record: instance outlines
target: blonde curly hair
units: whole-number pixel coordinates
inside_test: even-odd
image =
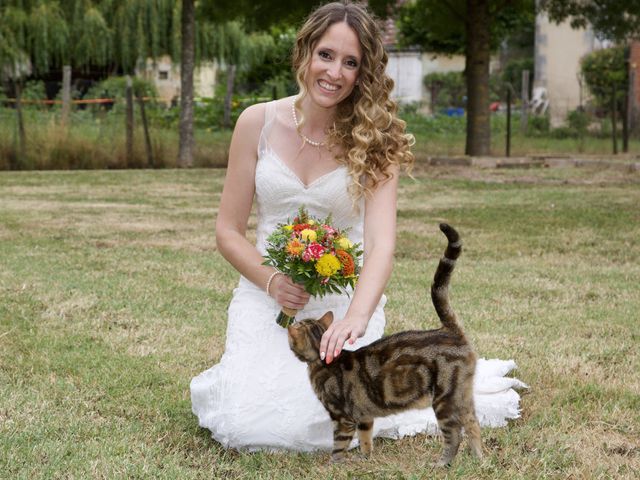
[[[334,122],[328,133],[328,147],[338,146],[340,151],[336,158],[339,163],[346,165],[352,180],[350,192],[355,201],[370,194],[381,183],[391,178],[390,167],[396,165],[410,172],[414,161],[410,148],[415,142],[413,135],[405,133],[406,123],[397,117],[397,103],[389,97],[395,82],[384,72],[389,58],[383,46],[380,28],[371,14],[361,4],[335,2],[321,6],[311,13],[297,35],[292,62],[300,92],[295,102],[298,109],[307,93],[305,81],[313,50],[328,28],[335,23],[344,22],[357,34],[362,51],[357,85],[349,96],[338,105]]]

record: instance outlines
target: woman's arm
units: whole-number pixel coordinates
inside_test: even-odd
[[[219,251],[232,266],[253,283],[265,289],[268,280],[275,270],[273,267],[262,265],[264,259],[256,248],[246,238],[246,229],[255,191],[255,173],[259,138],[264,122],[265,104],[257,104],[246,109],[239,117],[231,141],[228,165],[216,223],[216,240]],[[277,275],[273,280],[268,292],[281,305],[289,308],[300,309],[307,303],[309,296],[302,288],[283,275]]]
[[[346,341],[352,344],[365,333],[367,325],[377,306],[392,272],[396,232],[396,207],[399,170],[394,167],[389,170],[393,177],[378,186],[371,196],[365,200],[364,235],[364,262],[352,301],[344,319],[331,325],[322,338],[320,348],[321,357],[325,356],[328,364],[339,355]]]

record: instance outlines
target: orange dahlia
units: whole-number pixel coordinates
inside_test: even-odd
[[[335,254],[339,260],[342,266],[342,271],[343,275],[347,276],[349,275],[353,275],[355,271],[355,265],[353,257],[347,252],[343,250],[336,250]]]
[[[292,256],[299,256],[305,248],[305,245],[300,242],[299,240],[295,239],[293,239],[287,244],[286,249],[287,253]]]

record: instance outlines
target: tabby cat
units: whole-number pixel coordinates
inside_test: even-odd
[[[308,364],[308,371],[313,389],[334,422],[334,446],[331,457],[335,461],[341,461],[357,430],[362,454],[369,455],[372,450],[372,430],[375,417],[382,417],[405,410],[433,406],[444,441],[444,450],[438,466],[448,466],[457,453],[462,437],[462,427],[466,431],[471,452],[478,457],[483,456],[479,425],[475,413],[472,389],[476,362],[476,356],[449,304],[448,289],[450,277],[462,248],[458,233],[449,225],[441,223],[440,228],[448,240],[448,245],[438,265],[431,288],[432,301],[442,324],[440,329],[425,331],[407,331],[388,336],[355,351],[344,351],[330,364],[326,364],[319,358],[319,348],[322,335],[334,319],[330,311],[318,320],[308,319],[294,324],[288,328],[290,347],[297,357]]]

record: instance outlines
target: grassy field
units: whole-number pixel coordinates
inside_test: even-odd
[[[430,169],[418,166],[414,179],[404,178],[401,184],[397,262],[388,290],[388,331],[438,326],[426,290],[444,244],[436,224],[443,219],[458,227],[466,244],[452,285],[452,301],[481,357],[515,358],[520,368],[514,374],[532,387],[522,397],[522,417],[503,428],[482,430],[486,457],[481,463],[462,453],[448,471],[429,468],[441,450],[439,440],[423,436],[396,441],[376,440],[374,458],[362,461],[353,453],[346,464],[330,465],[327,454],[251,454],[221,449],[190,413],[189,384],[191,377],[218,361],[223,351],[227,304],[238,277],[216,251],[213,229],[224,170],[101,171],[0,173],[0,478],[37,479],[64,478],[396,479],[441,478],[493,479],[540,478],[637,478],[640,474],[640,292],[640,173],[577,169],[514,170]]]

